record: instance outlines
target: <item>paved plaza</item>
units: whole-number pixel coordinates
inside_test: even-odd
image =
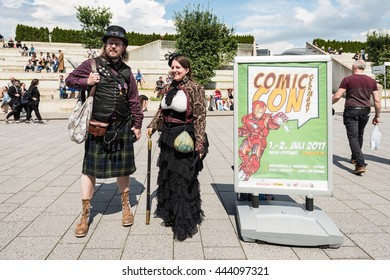
[[[390,137],[390,114],[383,111],[381,121],[382,141],[381,150],[370,151],[371,124],[366,129],[364,151],[368,163],[367,172],[360,176],[351,174],[353,167],[349,162],[350,152],[340,110],[333,118],[333,170],[334,190],[333,197],[314,197],[314,204],[330,216],[344,236],[344,242],[339,249],[296,247],[243,242],[239,235],[235,213],[236,194],[233,189],[233,112],[211,112],[207,118],[207,131],[210,143],[210,152],[205,160],[205,167],[199,177],[204,210],[206,217],[195,236],[183,242],[173,241],[171,229],[160,225],[161,220],[152,216],[149,225],[145,225],[147,161],[147,139],[144,132],[145,127],[149,122],[154,110],[150,110],[145,117],[142,139],[135,144],[137,170],[131,179],[131,192],[130,201],[135,217],[134,226],[125,228],[121,224],[121,205],[115,179],[98,179],[92,204],[92,222],[88,235],[84,238],[75,238],[74,229],[81,213],[80,181],[83,147],[70,141],[67,132],[67,119],[62,115],[45,116],[50,120],[45,124],[8,124],[0,122],[1,153],[0,158],[0,260],[76,260],[80,259],[135,260],[149,259],[158,260],[301,260],[390,259],[390,145],[386,145]],[[156,206],[156,183],[157,170],[155,163],[158,156],[157,137],[156,133],[153,137],[152,158],[152,214]],[[276,200],[292,200],[303,204],[304,197],[279,195]]]

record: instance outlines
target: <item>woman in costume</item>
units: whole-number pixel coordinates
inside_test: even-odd
[[[204,88],[193,81],[190,60],[182,54],[172,54],[169,59],[168,64],[171,68],[170,73],[173,79],[172,83],[166,86],[163,91],[164,95],[159,108],[156,114],[147,129],[147,134],[151,135],[157,130],[162,131],[159,140],[160,153],[158,162],[159,170],[157,181],[158,185],[157,194],[157,207],[155,215],[163,220],[163,225],[172,227],[175,239],[182,241],[195,234],[204,217],[201,207],[200,186],[197,177],[203,166],[203,161],[208,149],[207,137],[205,133],[206,119],[205,93]],[[186,153],[177,151],[174,147],[174,139],[185,130],[190,134],[194,144],[194,151]]]

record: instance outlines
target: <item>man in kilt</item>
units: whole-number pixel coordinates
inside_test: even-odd
[[[134,219],[129,202],[129,195],[130,175],[136,171],[134,156],[133,142],[140,138],[143,118],[143,114],[140,108],[139,95],[134,77],[129,66],[123,62],[128,60],[128,54],[126,50],[128,43],[125,29],[119,26],[109,26],[102,39],[103,45],[100,54],[97,58],[88,59],[70,73],[66,79],[66,86],[89,91],[95,84],[96,88],[94,97],[92,115],[91,119],[109,124],[106,134],[101,136],[96,136],[89,134],[85,143],[85,151],[82,170],[81,182],[82,210],[81,218],[75,229],[75,237],[84,237],[88,234],[91,200],[93,195],[96,178],[109,178],[116,177],[119,191],[121,195],[122,213],[122,226],[130,226],[134,223]]]

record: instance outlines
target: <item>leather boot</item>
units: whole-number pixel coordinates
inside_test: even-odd
[[[82,206],[83,208],[81,217],[79,222],[75,229],[75,236],[78,237],[83,237],[87,235],[89,227],[90,207],[90,199],[82,199]]]
[[[125,227],[133,225],[134,221],[134,217],[132,213],[131,212],[129,201],[129,191],[124,191],[126,192],[121,193],[122,213],[122,225]]]

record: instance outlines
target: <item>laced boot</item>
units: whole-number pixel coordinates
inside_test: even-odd
[[[82,199],[82,204],[83,208],[81,217],[79,222],[75,229],[75,236],[78,237],[84,237],[87,235],[89,227],[90,207],[90,199]]]
[[[134,221],[134,217],[132,213],[131,212],[129,201],[129,191],[124,191],[126,192],[121,193],[122,213],[122,225],[125,227],[133,225]]]

